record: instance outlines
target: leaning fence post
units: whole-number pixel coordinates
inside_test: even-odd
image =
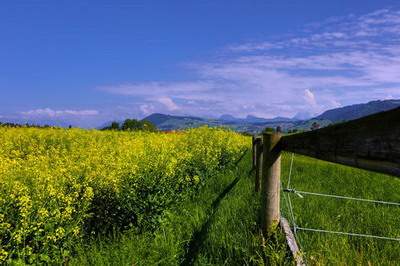
[[[267,235],[275,230],[279,223],[280,219],[280,185],[281,163],[281,150],[278,144],[281,137],[281,132],[269,134],[265,132],[262,137],[263,148],[262,169],[262,230],[265,235]]]

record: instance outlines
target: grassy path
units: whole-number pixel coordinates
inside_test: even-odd
[[[243,176],[238,176],[223,190],[213,202],[211,206],[210,213],[207,219],[200,229],[200,230],[194,232],[190,242],[188,243],[187,248],[186,254],[181,264],[182,266],[187,265],[192,265],[195,261],[197,257],[199,252],[207,238],[208,233],[222,200],[223,200],[228,193],[232,190],[242,177]]]
[[[274,244],[272,249],[260,247],[261,240],[257,225],[259,202],[259,195],[254,193],[254,179],[250,173],[251,167],[251,152],[247,152],[234,168],[224,170],[213,178],[193,197],[183,202],[174,208],[166,212],[160,223],[159,229],[153,232],[138,234],[134,232],[127,232],[115,236],[113,240],[105,239],[100,239],[89,245],[82,245],[78,250],[78,254],[71,260],[70,265],[262,265],[266,256],[273,254],[274,260],[282,260],[285,256],[285,252],[279,255]]]
[[[213,216],[213,220],[208,229],[208,233],[203,241],[203,245],[200,249],[194,265],[265,265],[267,260],[267,265],[291,265],[291,261],[287,256],[286,247],[282,235],[278,234],[276,238],[271,239],[266,243],[264,247],[261,246],[262,240],[258,222],[259,221],[260,195],[254,192],[254,172],[250,172],[251,168],[251,158],[250,153],[240,167],[238,167],[237,171],[239,179],[236,184],[224,198],[220,203],[218,209]]]

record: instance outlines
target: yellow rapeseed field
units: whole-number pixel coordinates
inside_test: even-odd
[[[43,262],[61,262],[71,255],[74,244],[86,237],[118,229],[147,230],[157,225],[157,217],[168,207],[194,191],[213,174],[237,159],[248,144],[248,139],[238,134],[221,129],[200,128],[172,134],[137,132],[122,132],[70,129],[7,128],[0,129],[0,263],[10,261],[22,261],[30,263]]]

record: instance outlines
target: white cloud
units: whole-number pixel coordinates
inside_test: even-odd
[[[115,85],[101,86],[97,89],[115,94],[131,96],[138,96],[154,98],[154,95],[163,95],[164,98],[169,96],[164,95],[166,91],[175,95],[180,94],[188,94],[201,92],[209,89],[210,85],[207,81],[201,80],[196,81],[170,82],[161,82],[157,81],[147,82],[137,82]]]
[[[307,103],[312,106],[317,106],[317,103],[314,95],[310,89],[305,89],[304,92],[304,98]]]
[[[336,48],[347,49],[352,48],[363,49],[368,44],[373,46],[377,49],[381,48],[383,44],[398,41],[400,30],[400,11],[391,9],[382,9],[357,17],[353,15],[334,18],[330,18],[323,22],[313,24],[312,27],[305,28],[305,33],[292,37],[281,39],[278,41],[267,41],[243,43],[235,46],[228,46],[229,50],[234,51],[248,51],[246,52],[276,49],[298,48],[312,50],[319,48]],[[373,37],[381,37],[385,35],[391,38],[381,39],[377,42],[373,40]]]
[[[25,116],[33,117],[38,116],[51,117],[74,116],[95,116],[99,114],[100,113],[96,110],[54,110],[49,108],[46,108],[42,109],[36,109],[23,112],[19,113]]]
[[[145,116],[150,114],[154,112],[155,109],[153,105],[149,104],[143,104],[139,106],[139,108],[142,114],[145,115]]]
[[[275,40],[263,40],[259,42],[244,43],[227,47],[228,53],[216,60],[199,64],[191,64],[192,76],[196,76],[194,80],[166,82],[161,81],[145,82],[137,82],[99,87],[99,89],[111,93],[130,96],[136,101],[141,103],[140,109],[142,113],[158,111],[204,115],[228,113],[239,116],[251,114],[267,117],[278,116],[292,116],[298,113],[321,112],[327,109],[349,104],[387,98],[400,98],[400,11],[383,9],[361,16],[352,15],[330,19],[317,25],[306,27],[303,32]]]
[[[179,108],[176,104],[171,98],[167,97],[161,97],[157,99],[158,101],[159,102],[165,106],[169,111],[175,111],[179,109]]]
[[[236,52],[249,51],[266,50],[275,49],[279,49],[284,47],[283,44],[279,43],[267,42],[262,42],[260,43],[246,43],[237,45],[233,45],[226,47],[230,50]]]

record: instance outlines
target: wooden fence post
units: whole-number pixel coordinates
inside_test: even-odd
[[[255,163],[256,157],[256,141],[255,143],[256,139],[254,135],[252,137],[252,168],[254,169],[256,165],[256,161]]]
[[[262,166],[261,168],[262,162],[262,145],[261,140],[260,138],[256,138],[255,141],[255,173],[256,171],[255,178],[255,192],[259,192],[261,187],[261,178]]]
[[[279,224],[280,218],[280,186],[281,164],[281,153],[280,146],[277,145],[282,136],[280,132],[270,134],[264,133],[262,137],[263,148],[262,171],[262,230],[265,236],[274,231]]]

